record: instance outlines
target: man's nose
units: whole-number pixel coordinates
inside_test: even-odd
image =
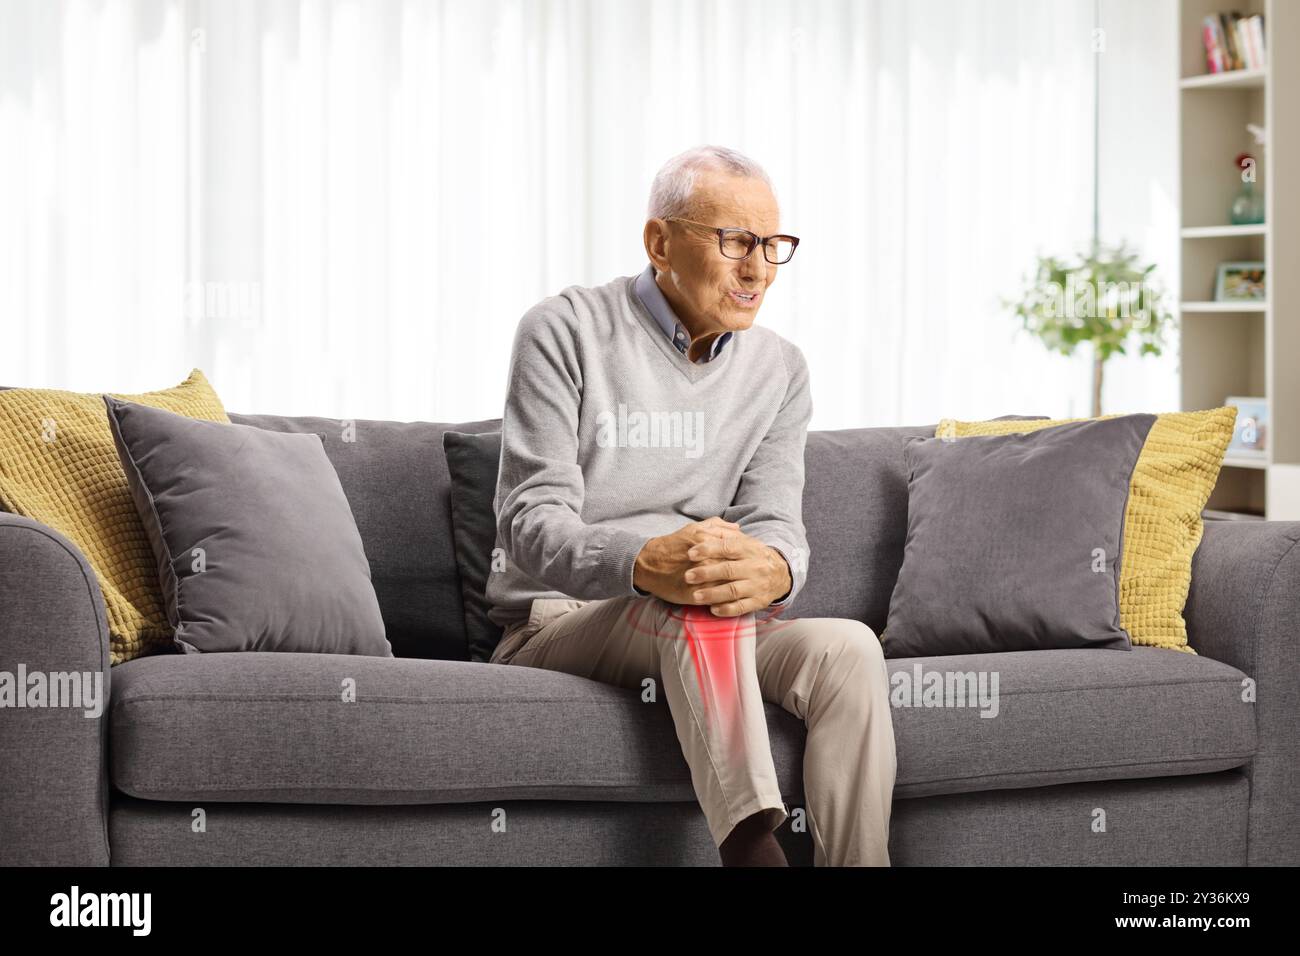
[[[748,257],[740,261],[741,277],[747,279],[752,279],[760,282],[765,280],[769,266],[764,255],[762,244],[757,244]]]

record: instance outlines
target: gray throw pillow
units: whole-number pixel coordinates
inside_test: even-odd
[[[447,464],[442,449],[444,431],[453,430],[469,434],[500,430],[501,419],[456,423],[406,422],[239,413],[227,410],[232,422],[278,432],[318,434],[350,505],[371,570],[372,581],[385,623],[386,635],[396,657],[466,661],[468,657],[465,618],[453,536]]]
[[[244,425],[202,421],[105,396],[110,425],[130,490],[157,559],[164,604],[177,649],[186,652],[272,651],[392,656],[360,536],[338,478],[317,434],[285,434]]]
[[[908,527],[902,566],[892,596],[882,644],[889,658],[1064,648],[1130,649],[1129,634],[1120,626],[1119,589],[1123,528],[1132,471],[1156,415],[1137,414],[1065,424],[1028,433],[955,438],[913,438],[903,450],[908,470]]]

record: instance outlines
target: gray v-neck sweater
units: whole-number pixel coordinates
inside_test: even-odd
[[[634,276],[623,276],[595,288],[571,286],[533,306],[520,320],[513,343],[501,438],[501,458],[494,504],[497,532],[486,591],[490,621],[505,627],[527,618],[533,598],[601,599],[639,594],[632,583],[635,558],[650,538],[671,533],[687,523],[718,515],[782,553],[790,567],[793,588],[776,606],[789,605],[804,584],[809,551],[802,516],[806,432],[812,409],[807,365],[799,347],[758,324],[737,332],[711,363],[694,363],[672,346],[633,290]]]

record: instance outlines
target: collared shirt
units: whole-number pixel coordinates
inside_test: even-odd
[[[690,335],[677,318],[666,298],[656,282],[654,265],[650,264],[638,277],[634,284],[634,289],[639,299],[655,319],[657,323],[680,352],[689,356],[688,350],[691,343]],[[712,361],[734,334],[730,329],[713,339],[709,353],[695,360],[697,364]]]

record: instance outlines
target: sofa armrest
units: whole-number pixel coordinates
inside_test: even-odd
[[[0,512],[0,843],[0,865],[59,865],[96,866],[109,864],[107,765],[106,758],[110,656],[104,604],[97,579],[81,552],[61,534],[35,521]],[[57,681],[63,689],[72,685],[63,675],[73,675],[79,691],[99,689],[98,708],[82,697],[75,706],[58,705],[50,692],[42,700],[31,692],[42,681]]]
[[[1300,522],[1206,521],[1204,537],[1194,557],[1191,586],[1185,610],[1190,645],[1199,653],[1237,668],[1254,680],[1258,751],[1248,769],[1251,796],[1248,835],[1249,865],[1300,865],[1300,546]]]

